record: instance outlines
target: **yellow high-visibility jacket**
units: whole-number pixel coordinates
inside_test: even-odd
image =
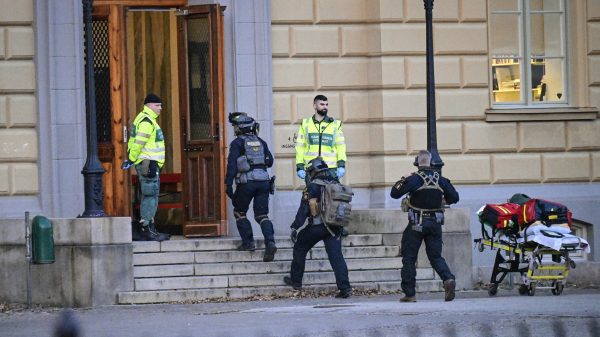
[[[321,122],[316,122],[313,116],[303,119],[298,131],[295,148],[296,152],[296,162],[297,170],[304,169],[304,166],[311,160],[319,156],[325,161],[329,168],[345,167],[346,157],[346,146],[342,128],[342,122],[326,116]]]
[[[157,161],[159,167],[163,167],[165,160],[165,149],[164,136],[162,130],[156,121],[158,115],[145,105],[144,109],[137,115],[132,124],[130,132],[130,137],[128,141],[128,159],[137,165],[145,159],[153,160]]]

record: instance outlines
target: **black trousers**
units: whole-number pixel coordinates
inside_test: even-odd
[[[320,224],[318,225],[310,225],[305,228],[299,233],[297,241],[294,245],[293,250],[293,260],[291,266],[291,279],[294,286],[302,286],[302,281],[305,268],[306,255],[315,244],[322,240],[324,243],[328,258],[335,275],[336,283],[339,290],[351,290],[348,275],[348,270],[342,251],[341,236],[338,234],[333,238],[324,225]]]
[[[415,266],[421,244],[424,240],[426,247],[426,253],[431,265],[443,281],[450,279],[455,279],[442,255],[442,248],[443,244],[442,237],[442,226],[434,221],[422,220],[423,227],[422,232],[417,231],[413,229],[413,225],[410,221],[404,232],[401,243],[401,251],[403,266],[401,272],[401,287],[406,296],[415,296],[416,292],[416,268]]]
[[[266,244],[270,243],[274,244],[274,231],[272,222],[268,219],[269,207],[269,181],[250,181],[246,183],[237,185],[234,193],[233,204],[236,215],[236,224],[243,244],[251,244],[254,240],[251,224],[246,214],[249,208],[250,202],[253,202],[253,209],[255,219],[260,225]]]

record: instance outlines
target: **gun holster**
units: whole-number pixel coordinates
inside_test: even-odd
[[[275,181],[276,177],[274,176],[272,176],[269,181],[269,192],[272,196],[274,194],[275,190]]]

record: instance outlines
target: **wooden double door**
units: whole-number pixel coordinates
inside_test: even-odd
[[[127,156],[127,142],[131,122],[142,108],[145,96],[151,92],[161,96],[164,108],[158,120],[165,136],[167,157],[161,173],[169,178],[169,186],[161,194],[169,208],[164,210],[159,202],[157,225],[166,225],[189,237],[202,236],[219,236],[227,234],[226,203],[224,190],[225,146],[225,97],[223,51],[223,5],[184,6],[186,1],[176,0],[104,0],[96,0],[94,4],[94,41],[96,92],[99,138],[99,155],[106,172],[104,176],[104,207],[108,216],[135,216],[135,189],[131,183],[136,170],[122,171],[119,166]]]

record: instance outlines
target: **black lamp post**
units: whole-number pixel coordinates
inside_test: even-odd
[[[434,0],[424,0],[426,27],[426,65],[427,79],[426,83],[427,87],[427,91],[426,95],[427,99],[427,149],[432,155],[431,166],[440,172],[442,167],[444,164],[438,152],[437,145],[436,122],[435,91],[434,66],[433,55],[433,39],[432,16]]]
[[[87,153],[87,157],[86,162],[81,172],[84,176],[85,209],[81,217],[101,217],[105,215],[103,205],[103,192],[102,177],[105,171],[101,165],[98,157],[97,148],[97,133],[96,116],[95,93],[94,70],[94,56],[92,36],[92,6],[93,0],[82,0],[83,4],[84,23],[85,63],[86,106]]]

